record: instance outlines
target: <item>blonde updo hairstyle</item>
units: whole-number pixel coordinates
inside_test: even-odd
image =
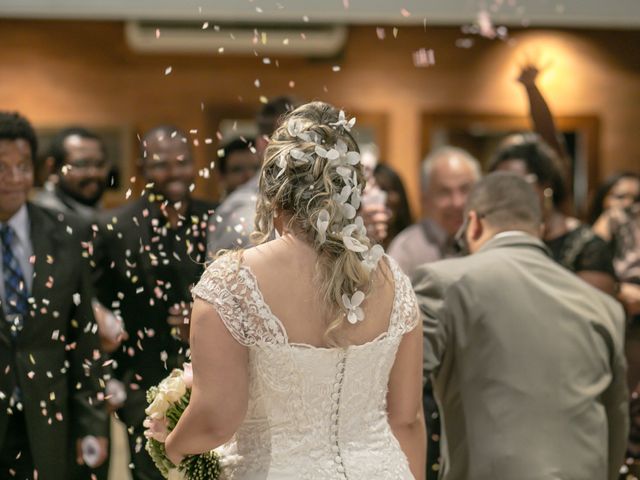
[[[322,102],[312,102],[301,106],[285,115],[281,124],[273,134],[265,151],[265,161],[260,175],[255,227],[252,237],[256,244],[263,243],[272,238],[274,231],[274,217],[279,214],[288,219],[287,229],[299,238],[303,239],[317,251],[318,257],[316,268],[320,299],[328,307],[331,320],[325,333],[325,338],[330,345],[340,345],[338,332],[345,325],[346,317],[342,298],[345,293],[350,296],[358,290],[367,293],[370,289],[371,271],[363,266],[361,254],[346,248],[342,235],[342,229],[355,221],[344,217],[340,203],[336,198],[345,186],[344,179],[337,171],[336,164],[315,153],[318,145],[327,150],[334,148],[340,140],[346,144],[348,151],[359,152],[357,144],[347,128],[338,123],[340,112],[330,105]],[[358,163],[349,167],[355,173],[356,187],[361,193],[365,183],[362,165]],[[324,234],[318,230],[318,220],[323,210],[329,213],[329,226]],[[311,161],[299,162],[290,155],[294,149],[305,153]],[[371,241],[359,231],[351,235],[369,249]],[[292,125],[296,126],[297,132],[303,132],[302,138],[292,132]]]

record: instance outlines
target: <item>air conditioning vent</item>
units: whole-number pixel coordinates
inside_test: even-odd
[[[346,26],[304,25],[275,25],[257,27],[245,24],[220,24],[197,22],[176,22],[128,21],[125,28],[128,45],[136,51],[154,53],[218,53],[222,51],[232,54],[241,54],[282,55],[324,57],[336,56],[344,47],[347,37],[347,30]]]

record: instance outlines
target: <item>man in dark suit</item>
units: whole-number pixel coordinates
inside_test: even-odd
[[[146,406],[146,390],[167,376],[173,368],[181,367],[186,356],[187,344],[179,339],[187,338],[183,323],[189,312],[191,299],[190,288],[202,274],[206,251],[206,228],[208,217],[215,205],[190,198],[190,190],[195,178],[195,169],[187,135],[173,127],[161,126],[151,130],[142,138],[141,161],[147,187],[140,199],[118,210],[108,213],[100,223],[96,246],[99,299],[106,307],[114,310],[123,318],[129,338],[114,356],[117,362],[116,374],[126,386],[127,400],[118,413],[129,429],[134,479],[162,478],[144,448],[143,423]]]
[[[422,313],[424,333],[424,372],[433,378],[434,390],[443,415],[443,467],[440,478],[448,480],[547,479],[616,479],[623,460],[628,422],[623,310],[617,302],[556,263],[540,239],[542,218],[539,200],[531,185],[513,173],[492,173],[478,183],[467,200],[466,223],[461,232],[472,255],[458,259],[445,260],[420,267],[414,277],[414,286]]]
[[[82,459],[82,445],[89,435],[97,437],[99,445],[96,466],[105,460],[107,449],[105,434],[106,417],[99,385],[101,359],[91,303],[92,294],[87,261],[82,254],[80,224],[70,218],[28,203],[27,196],[33,184],[34,158],[37,146],[35,133],[27,120],[15,113],[0,112],[0,242],[2,249],[0,286],[0,477],[52,479],[67,479],[72,459]]]

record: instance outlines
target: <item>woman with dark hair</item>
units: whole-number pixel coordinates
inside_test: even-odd
[[[595,192],[588,218],[590,224],[595,225],[601,218],[603,214],[611,209],[624,209],[629,207],[635,203],[640,202],[640,174],[631,172],[621,172],[608,177]]]
[[[403,183],[399,175],[390,167],[384,164],[377,164],[374,171],[375,180],[377,184],[387,195],[387,206],[390,210],[390,214],[388,232],[386,238],[381,242],[385,250],[396,235],[410,225],[412,221],[409,203]]]
[[[517,134],[507,138],[499,148],[490,165],[489,171],[506,170],[521,174],[536,185],[542,203],[544,218],[544,228],[543,239],[557,262],[572,271],[597,288],[612,295],[616,293],[616,279],[612,262],[612,254],[606,242],[600,238],[588,227],[575,218],[568,216],[561,210],[567,196],[567,191],[560,161],[554,151],[535,134]]]

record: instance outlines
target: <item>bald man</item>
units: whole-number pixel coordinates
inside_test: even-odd
[[[464,207],[469,192],[481,175],[478,161],[465,151],[454,147],[443,147],[430,154],[423,162],[421,176],[423,209],[425,216],[422,221],[406,229],[396,237],[389,247],[388,252],[409,276],[415,269],[422,264],[435,261],[455,255],[453,237],[462,224]]]
[[[126,385],[127,399],[118,414],[128,427],[134,480],[162,478],[145,450],[142,424],[146,405],[145,392],[150,386],[155,385],[177,367],[181,367],[185,357],[187,345],[179,336],[176,328],[188,315],[191,300],[190,287],[201,275],[206,252],[206,227],[209,214],[213,211],[214,204],[193,199],[190,194],[196,171],[187,136],[175,127],[161,126],[153,129],[144,136],[141,143],[141,163],[147,186],[140,199],[118,210],[106,213],[99,223],[99,231],[96,247],[99,300],[122,316],[129,338],[114,356],[117,363],[116,376]]]
[[[480,166],[476,159],[464,150],[453,147],[443,147],[432,152],[423,162],[421,170],[422,203],[425,216],[422,221],[407,228],[394,239],[388,249],[389,255],[394,258],[405,272],[410,276],[421,265],[457,255],[454,238],[463,221],[464,206],[469,192],[480,177]],[[437,480],[439,470],[439,437],[440,431],[439,414],[430,381],[426,381],[423,393],[425,417],[428,435],[426,480]]]

